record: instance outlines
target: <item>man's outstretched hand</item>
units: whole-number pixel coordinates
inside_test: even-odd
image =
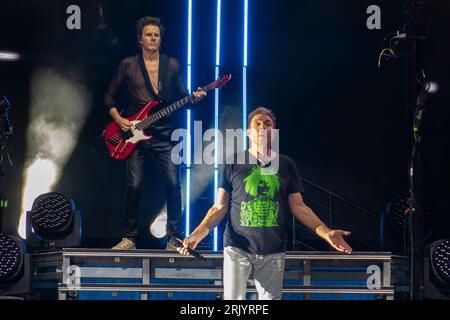
[[[345,236],[349,236],[352,232],[341,230],[329,230],[323,237],[334,249],[338,251],[343,252],[350,254],[352,251],[352,249],[349,244],[345,241],[343,237]]]

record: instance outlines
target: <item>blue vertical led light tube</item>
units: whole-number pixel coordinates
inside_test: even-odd
[[[185,213],[185,234],[186,236],[190,235],[190,221],[191,187],[191,110],[187,108],[186,115],[186,128],[188,133],[186,150],[187,154],[186,158],[186,180],[185,197],[186,201],[185,204],[186,208]],[[192,62],[192,0],[188,0],[188,28],[187,26],[188,34],[187,59],[187,88],[190,95],[191,93],[191,86],[192,76],[191,72]]]
[[[218,89],[215,89],[215,109],[214,116],[215,140],[215,147],[214,170],[213,178],[214,180],[214,202],[216,202],[218,185],[219,168],[218,163],[218,146],[219,148],[218,142],[219,116],[219,93]],[[220,64],[220,59],[221,37],[221,0],[217,0],[217,5],[216,28],[216,33],[215,72],[215,79],[219,78]],[[213,241],[213,250],[216,251],[218,250],[218,227],[214,228]]]
[[[243,149],[246,150],[247,148],[247,139],[246,135],[247,125],[247,77],[248,55],[248,0],[244,0],[244,33],[243,37],[244,41],[243,46],[243,61],[242,74],[243,78],[242,86],[243,86],[242,90],[243,94],[242,101],[242,117],[243,139]]]

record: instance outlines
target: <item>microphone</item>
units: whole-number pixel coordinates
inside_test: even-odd
[[[271,163],[270,159],[268,162],[266,162],[258,156],[257,157],[257,161],[259,166],[262,167],[266,167],[270,165]]]
[[[205,258],[197,251],[188,247],[189,248],[186,248],[190,254],[197,258],[205,260]],[[179,248],[184,248],[183,242],[180,239],[176,238],[172,238],[173,243],[174,247]]]

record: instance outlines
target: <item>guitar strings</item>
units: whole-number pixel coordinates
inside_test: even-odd
[[[192,103],[192,99],[191,95],[190,95],[163,109],[148,117],[141,121],[137,124],[132,127],[131,130],[144,122],[150,122],[144,126],[147,126],[162,118],[162,117],[155,117],[159,114],[162,114],[164,118],[166,115],[169,115],[164,113],[173,108],[172,107],[176,105],[178,109],[189,101],[183,102],[183,100],[190,100]],[[122,132],[123,131],[120,132],[115,134],[110,137],[109,139],[118,139],[120,138],[123,142]],[[208,91],[212,89],[215,82],[213,82],[202,88],[200,89],[203,91]],[[143,108],[141,112],[147,108],[147,107],[151,102],[148,104]],[[176,110],[176,109],[169,111],[169,113],[170,113]],[[181,102],[183,103],[179,106],[177,104]],[[216,87],[219,88],[220,86]],[[140,113],[138,116],[139,117]],[[151,119],[150,121],[148,120]]]

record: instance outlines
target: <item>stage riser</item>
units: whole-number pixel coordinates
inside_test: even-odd
[[[174,293],[170,294],[164,293],[150,293],[147,300],[222,300],[222,296],[211,293]],[[142,300],[140,293],[126,293],[122,292],[118,293],[107,293],[103,292],[99,293],[91,292],[84,292],[78,294],[78,296],[73,299],[80,300]],[[349,294],[347,295],[325,294],[312,294],[308,300],[376,300],[381,298],[377,295],[353,295]],[[282,300],[306,300],[305,294],[284,294]],[[247,300],[257,300],[257,294],[247,294]]]
[[[220,253],[202,252],[207,259],[201,260],[190,257],[183,257],[176,253],[163,250],[150,250],[118,251],[95,249],[65,249],[61,252],[34,255],[37,267],[35,274],[37,286],[43,288],[50,283],[56,284],[60,299],[95,300],[212,300],[222,299],[223,288],[222,283],[222,269],[223,257]],[[393,257],[388,253],[377,253],[359,252],[349,256],[332,252],[287,252],[286,262],[283,299],[301,300],[305,299],[318,300],[360,300],[393,299],[397,288],[407,289],[404,264],[402,257]],[[367,272],[370,266],[377,266],[380,271],[380,288],[368,289],[368,279],[371,274]],[[257,299],[253,281],[248,281],[248,300]]]

